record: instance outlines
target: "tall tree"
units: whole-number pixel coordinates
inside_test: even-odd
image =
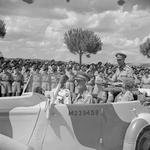
[[[6,34],[6,30],[4,21],[2,20],[0,20],[0,37],[3,38],[4,38],[5,34]]]
[[[150,58],[150,38],[146,38],[148,39],[143,43],[140,45],[140,52],[145,56],[148,58]]]
[[[80,66],[82,63],[82,57],[84,53],[88,58],[89,58],[91,54],[95,54],[99,51],[101,51],[102,47],[102,43],[100,37],[98,37],[93,31],[85,30],[81,29],[83,28],[75,28],[68,30],[64,35],[64,41],[68,48],[70,52],[76,55],[77,53],[79,56]]]

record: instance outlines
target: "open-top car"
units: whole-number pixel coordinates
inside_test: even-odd
[[[56,105],[50,103],[50,100],[43,95],[37,93],[29,92],[30,93],[25,93],[21,96],[11,97],[4,97],[0,98],[0,149],[5,150],[62,150],[60,149],[69,150],[137,150],[150,150],[150,145],[149,141],[150,137],[150,110],[148,106],[144,106],[139,100],[129,102],[125,102],[104,104],[60,104]]]

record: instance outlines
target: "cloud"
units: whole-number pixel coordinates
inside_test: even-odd
[[[83,62],[88,62],[109,61],[115,62],[114,54],[119,50],[125,51],[129,56],[128,61],[133,61],[133,57],[134,55],[140,60],[144,61],[144,57],[139,54],[139,50],[138,46],[140,42],[150,34],[150,30],[149,26],[150,22],[150,13],[148,9],[141,9],[142,1],[138,0],[140,2],[134,3],[129,1],[131,8],[129,12],[127,9],[117,6],[117,0],[105,0],[101,1],[97,0],[71,0],[69,4],[64,0],[36,0],[32,5],[28,5],[24,3],[20,0],[0,0],[0,17],[6,22],[7,32],[6,37],[2,39],[0,44],[0,48],[6,56],[15,57],[34,57],[49,59],[55,59],[66,60],[70,59],[78,61],[78,56],[71,54],[64,44],[63,37],[65,32],[69,29],[75,27],[79,27],[86,28],[93,31],[99,35],[102,40],[103,44],[103,50],[95,55],[92,55],[90,59],[84,58]],[[127,2],[125,7],[129,7]],[[146,3],[148,2],[144,2],[143,7]]]
[[[134,5],[138,5],[139,9],[143,10],[150,9],[150,1],[148,0],[126,0],[126,2],[124,6],[126,10],[132,10],[132,8]]]

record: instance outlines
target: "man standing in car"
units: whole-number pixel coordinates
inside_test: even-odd
[[[114,82],[121,82],[121,83],[127,79],[132,79],[130,78],[134,79],[134,72],[131,67],[126,64],[125,62],[126,56],[127,58],[126,54],[122,53],[118,53],[115,55],[117,60],[118,66],[118,67],[115,73],[112,77],[111,81]],[[114,90],[108,92],[108,98],[107,102],[113,102],[114,98],[114,96],[118,94],[120,92],[116,90],[112,91]]]

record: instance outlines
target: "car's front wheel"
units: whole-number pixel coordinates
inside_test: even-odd
[[[136,149],[134,150],[150,150],[150,129],[146,129],[148,130],[144,130],[143,133],[142,131],[137,140],[136,146]]]

